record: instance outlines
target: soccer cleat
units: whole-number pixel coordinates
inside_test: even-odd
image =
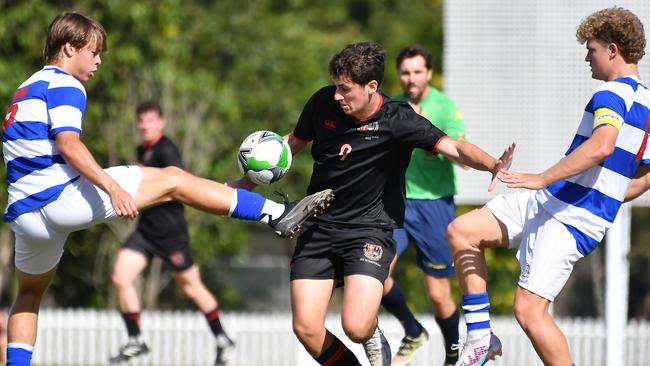
[[[362,344],[371,366],[387,366],[391,365],[391,351],[390,346],[382,331],[377,326],[372,336],[365,342]]]
[[[235,343],[231,339],[224,335],[217,336],[217,341],[216,356],[215,365],[223,366],[228,364],[234,358],[235,348]]]
[[[279,236],[284,237],[293,238],[300,230],[302,223],[312,216],[316,216],[329,206],[334,197],[333,191],[330,188],[305,197],[299,201],[288,202],[286,195],[284,195],[285,203],[285,210],[281,216],[276,219],[269,220],[269,224]]]
[[[422,346],[422,344],[429,339],[428,333],[423,327],[421,332],[418,336],[414,338],[407,336],[403,337],[398,351],[392,361],[392,366],[405,366],[409,365],[414,354],[417,349]]]
[[[445,357],[445,361],[443,365],[444,366],[454,366],[457,362],[459,358],[458,349],[457,347],[453,347],[456,345],[451,345],[451,351],[447,350]]]
[[[132,358],[135,357],[147,354],[149,352],[149,348],[147,346],[145,342],[138,342],[130,341],[119,349],[119,354],[109,359],[110,364],[118,364],[124,362],[126,362]]]
[[[478,339],[470,341],[464,345],[456,366],[482,366],[491,360],[495,360],[496,356],[502,356],[502,345],[498,337],[491,333],[490,333]]]

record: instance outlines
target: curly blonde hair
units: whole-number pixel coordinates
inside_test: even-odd
[[[582,21],[576,32],[576,36],[579,42],[583,45],[587,40],[594,39],[606,43],[615,43],[618,47],[624,60],[629,63],[637,64],[640,59],[644,56],[646,43],[644,29],[643,25],[636,15],[626,9],[619,7],[612,7],[595,12]]]

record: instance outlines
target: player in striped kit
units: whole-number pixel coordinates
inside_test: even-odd
[[[124,166],[102,169],[80,138],[87,95],[82,84],[93,76],[101,62],[100,53],[106,49],[106,32],[98,22],[82,14],[67,11],[57,16],[49,27],[45,49],[46,66],[28,79],[15,92],[3,125],[3,152],[7,173],[9,201],[3,218],[15,234],[15,261],[18,285],[18,292],[8,322],[7,366],[22,366],[30,364],[37,331],[37,321],[41,298],[52,279],[61,256],[66,238],[71,233],[118,217],[135,218],[140,209],[175,200],[207,212],[246,220],[267,222],[280,236],[294,236],[303,221],[323,210],[333,197],[331,190],[319,191],[301,200],[282,205],[266,199],[260,195],[194,176],[177,167],[160,168]]]
[[[452,222],[448,229],[449,242],[463,294],[462,304],[468,329],[467,339],[457,365],[482,365],[501,353],[501,344],[490,328],[486,265],[483,250],[487,248],[517,248],[521,271],[514,303],[514,315],[545,365],[572,365],[567,339],[549,314],[549,306],[569,278],[575,262],[593,251],[605,235],[625,198],[626,189],[636,174],[647,172],[650,155],[646,151],[648,126],[650,122],[650,91],[639,78],[637,63],[644,55],[645,41],[643,25],[635,15],[626,9],[614,7],[596,12],[583,20],[577,31],[577,40],[587,46],[586,60],[590,65],[593,79],[606,81],[597,88],[586,107],[576,135],[564,158],[543,173],[533,174],[502,171],[497,177],[510,187],[530,190],[496,197],[481,208],[461,216]]]

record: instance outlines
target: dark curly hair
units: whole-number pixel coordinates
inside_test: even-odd
[[[432,70],[432,64],[433,58],[431,53],[427,49],[422,46],[418,44],[415,44],[404,48],[401,50],[396,59],[396,65],[398,69],[403,61],[408,58],[409,59],[418,56],[422,56],[425,61],[425,66],[428,70]]]
[[[643,25],[636,15],[626,9],[619,7],[612,7],[595,12],[583,20],[577,30],[576,35],[578,41],[582,44],[592,39],[607,43],[615,43],[618,47],[624,60],[629,63],[636,64],[644,56],[646,43],[644,29]]]
[[[360,85],[364,85],[375,79],[380,86],[384,78],[385,56],[385,52],[382,46],[373,42],[362,42],[360,43],[350,44],[341,51],[333,56],[329,64],[329,70],[330,76],[334,79],[342,77],[347,77],[353,82]]]

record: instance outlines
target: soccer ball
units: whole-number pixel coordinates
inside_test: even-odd
[[[257,131],[245,138],[240,147],[238,153],[237,160],[240,171],[254,183],[259,184],[270,184],[280,179],[286,174],[290,167],[292,160],[292,156],[290,148],[287,142],[283,140],[282,136],[270,131]]]

